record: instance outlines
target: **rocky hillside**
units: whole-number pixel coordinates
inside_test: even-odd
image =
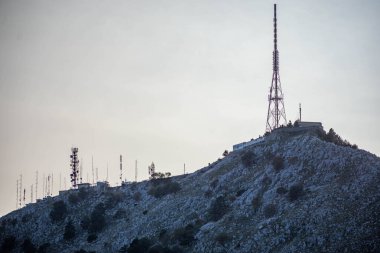
[[[110,188],[101,186],[78,190],[71,190],[13,212],[1,218],[0,236],[1,252],[216,252],[380,252],[380,159],[366,151],[337,145],[323,140],[314,133],[286,133],[279,132],[268,135],[264,142],[233,152],[209,166],[188,175],[159,179]]]

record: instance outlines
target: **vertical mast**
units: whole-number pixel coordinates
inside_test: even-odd
[[[266,127],[266,131],[269,132],[287,123],[284,104],[283,95],[281,87],[281,84],[279,72],[279,54],[277,44],[277,15],[276,4],[274,4],[274,17],[273,21],[274,29],[274,38],[273,43],[274,41],[273,62],[273,68],[272,81],[270,89],[270,93],[268,97],[269,103],[267,117]]]

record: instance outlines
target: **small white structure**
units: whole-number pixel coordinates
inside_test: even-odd
[[[314,127],[323,128],[322,125],[322,123],[320,122],[312,122],[300,121],[296,121],[295,124],[298,124],[298,127]]]
[[[254,139],[250,141],[246,142],[244,142],[237,144],[233,145],[233,151],[239,150],[248,146],[249,146],[263,142],[264,142],[265,138],[266,137],[259,137],[261,138]]]
[[[89,188],[90,187],[90,183],[79,183],[81,184],[77,184],[78,189],[85,188]]]

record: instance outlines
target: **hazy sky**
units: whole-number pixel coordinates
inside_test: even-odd
[[[31,185],[35,183],[35,170],[40,174],[38,194],[41,198],[43,174],[54,173],[54,192],[58,192],[60,175],[69,187],[69,156],[71,146],[77,146],[84,165],[83,179],[91,178],[91,156],[94,155],[94,165],[99,168],[99,180],[105,179],[107,162],[109,166],[109,177],[112,184],[118,183],[120,154],[124,155],[126,180],[134,180],[134,161],[138,159],[139,181],[148,178],[147,165],[154,160],[158,171],[182,174],[184,162],[188,172],[195,171],[220,157],[225,149],[232,150],[232,145],[264,134],[268,102],[267,99],[272,71],[273,1],[244,0],[239,1],[225,0],[166,0],[87,0],[0,0],[0,216],[16,208],[16,180],[21,173],[29,202]],[[288,121],[297,119],[299,101],[303,106],[303,120],[321,121],[326,129],[333,128],[344,138],[373,153],[380,155],[379,107],[380,33],[380,1],[329,0],[311,1],[278,1],[278,33],[280,57],[280,72]]]

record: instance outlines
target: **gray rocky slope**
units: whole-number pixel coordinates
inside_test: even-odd
[[[111,188],[92,187],[80,192],[72,190],[15,211],[1,218],[0,237],[4,253],[7,248],[14,248],[9,252],[21,252],[29,247],[32,251],[45,243],[45,252],[75,252],[83,248],[82,252],[148,252],[137,248],[149,243],[140,238],[149,238],[150,252],[380,252],[380,159],[367,151],[340,146],[324,141],[313,133],[292,134],[272,133],[264,142],[236,151],[208,166],[193,173],[162,180],[148,181]],[[51,215],[55,202],[64,201],[65,212]],[[73,226],[71,233],[64,240],[65,228],[70,221]],[[135,251],[130,245],[135,238]]]

